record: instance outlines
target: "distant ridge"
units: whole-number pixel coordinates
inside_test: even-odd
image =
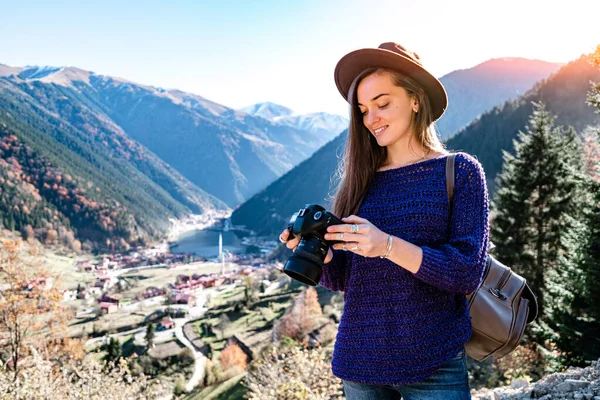
[[[314,140],[320,141],[320,145],[324,144],[348,127],[349,120],[341,116],[320,112],[305,114],[298,114],[286,107],[268,102],[266,103],[258,103],[239,110],[247,113],[264,118],[278,125],[288,126],[311,133]]]
[[[456,70],[440,78],[447,91],[449,99],[449,105],[444,115],[436,124],[441,136],[444,140],[451,136],[485,111],[510,99],[516,98],[524,93],[537,82],[548,77],[560,68],[563,64],[520,58],[506,57],[488,60],[471,68]]]
[[[264,103],[259,103],[240,109],[241,111],[270,120],[278,117],[289,116],[293,114],[293,110],[286,107],[269,102],[262,102]]]

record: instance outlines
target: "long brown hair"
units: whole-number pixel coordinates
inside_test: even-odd
[[[357,93],[357,88],[360,82],[369,75],[387,73],[391,74],[394,84],[405,89],[409,96],[416,96],[419,104],[418,112],[412,114],[412,125],[415,138],[428,153],[432,151],[445,152],[444,147],[437,134],[434,127],[429,97],[419,84],[414,80],[395,71],[378,67],[365,70],[355,78],[349,90],[350,104],[350,122],[344,154],[338,165],[335,177],[339,180],[333,204],[333,213],[341,218],[357,213],[361,203],[378,168],[382,166],[387,156],[387,148],[379,146],[376,140],[364,125],[362,113],[358,106]]]

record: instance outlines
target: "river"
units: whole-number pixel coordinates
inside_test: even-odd
[[[223,237],[223,249],[235,253],[241,253],[245,252],[246,246],[241,243],[241,238],[239,238],[233,230],[226,231],[222,231],[210,229],[205,229],[186,232],[181,234],[175,241],[178,245],[170,249],[174,253],[193,253],[208,258],[216,258],[219,254],[219,234],[222,233]]]

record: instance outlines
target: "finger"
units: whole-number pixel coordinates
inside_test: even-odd
[[[362,233],[367,232],[368,225],[366,224],[350,223],[352,224],[334,225],[330,226],[327,228],[327,232],[330,233]],[[355,226],[356,224],[358,230],[353,230],[353,226]]]
[[[358,243],[354,243],[349,249],[351,251],[357,254],[361,254],[362,249],[359,247]]]
[[[287,242],[289,236],[289,232],[286,228],[279,236],[279,238],[280,242],[284,243]]]
[[[359,243],[353,242],[349,242],[345,243],[341,243],[333,245],[332,247],[337,250],[351,251],[360,254],[360,247]]]
[[[295,238],[286,242],[286,247],[290,249],[296,248],[300,241],[300,238]]]
[[[366,224],[370,222],[367,219],[359,217],[355,215],[350,215],[350,216],[342,218],[342,221],[346,223],[353,224],[351,223],[360,224]]]
[[[325,240],[338,241],[363,243],[367,239],[364,235],[345,232],[340,232],[338,233],[328,233],[324,235]]]

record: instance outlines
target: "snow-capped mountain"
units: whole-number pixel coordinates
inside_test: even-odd
[[[39,66],[25,66],[18,75],[19,78],[24,79],[40,79],[53,74],[61,70],[63,67]]]
[[[276,118],[280,117],[289,116],[293,114],[293,110],[286,107],[269,102],[262,102],[264,103],[259,103],[240,109],[240,111],[272,121]]]
[[[349,120],[340,116],[322,112],[305,114],[296,114],[289,108],[273,103],[267,102],[265,103],[258,103],[248,107],[238,110],[240,111],[264,118],[276,124],[288,126],[312,133],[315,136],[323,140],[322,145],[335,137],[342,131],[348,127]]]
[[[349,120],[343,117],[322,112],[303,115],[293,115],[277,118],[273,121],[315,133],[324,134],[332,134],[331,138],[336,136],[345,129],[348,128]]]

